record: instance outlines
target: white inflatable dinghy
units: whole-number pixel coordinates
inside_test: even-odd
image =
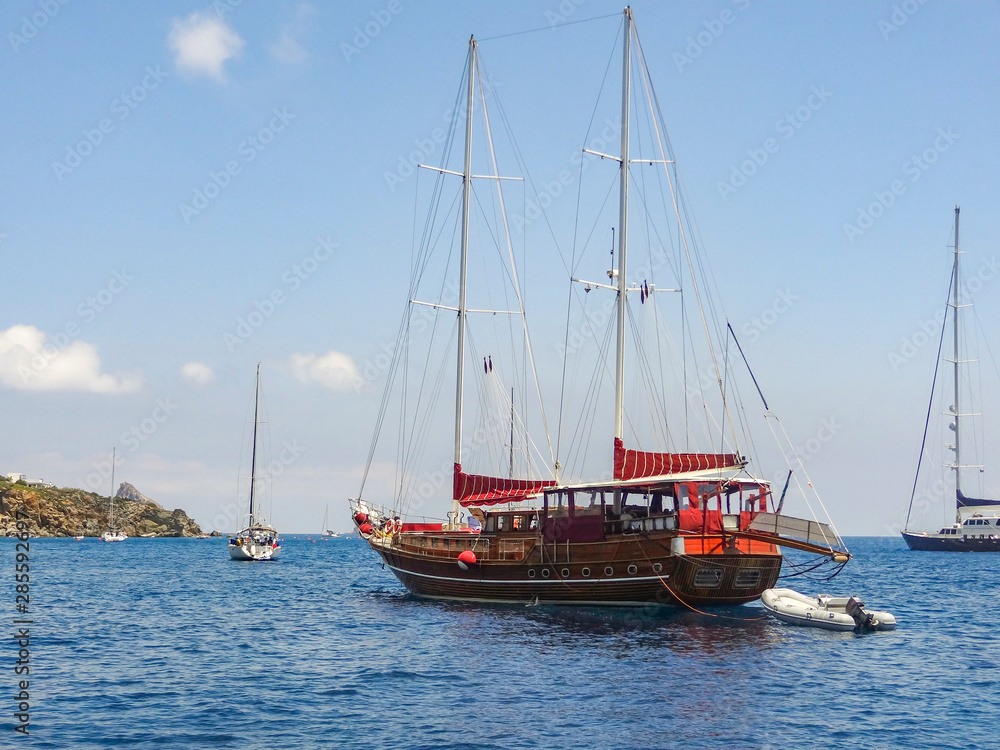
[[[863,601],[854,597],[833,597],[826,595],[820,595],[812,598],[790,589],[782,588],[766,589],[761,596],[761,602],[767,611],[781,621],[795,625],[817,627],[839,631],[868,631],[873,630],[886,631],[895,629],[896,621],[892,614],[882,611],[866,610]]]

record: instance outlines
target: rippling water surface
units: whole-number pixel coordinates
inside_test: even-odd
[[[860,594],[873,608],[891,610],[900,622],[895,632],[858,635],[792,627],[767,618],[757,604],[714,611],[715,617],[677,609],[631,610],[469,605],[418,601],[408,595],[359,538],[288,538],[281,561],[263,564],[231,562],[222,540],[133,540],[110,545],[93,541],[31,539],[31,735],[23,738],[13,730],[16,646],[6,637],[0,662],[4,710],[0,747],[77,748],[576,748],[945,748],[1000,747],[992,707],[977,721],[969,710],[994,706],[1000,697],[996,597],[1000,555],[912,553],[897,539],[848,539],[855,558],[838,578],[826,584],[787,581],[804,593]],[[14,540],[0,540],[0,578],[9,633],[14,615]]]

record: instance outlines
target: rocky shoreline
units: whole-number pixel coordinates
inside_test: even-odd
[[[16,533],[16,518],[27,520],[29,535],[39,537],[98,536],[108,528],[109,497],[73,488],[32,488],[0,479],[0,535],[10,536]],[[140,501],[118,496],[115,499],[115,516],[119,526],[129,537],[195,537],[202,534],[201,527],[181,509],[169,511],[137,492],[133,486],[124,483],[117,493],[141,497]]]

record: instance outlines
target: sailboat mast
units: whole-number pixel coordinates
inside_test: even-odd
[[[113,454],[111,472],[111,490],[110,497],[109,526],[109,530],[114,530],[115,526],[114,517],[114,498],[115,494],[114,472],[116,457],[116,445],[113,448]]]
[[[259,392],[260,379],[259,374],[260,363],[257,367],[256,382],[254,416],[253,435],[252,452],[251,475],[250,493],[249,510],[250,521],[249,525],[253,526],[255,521],[254,514],[255,465],[257,438]]]
[[[959,369],[959,256],[959,220],[960,208],[956,205],[955,212],[954,257],[953,276],[953,357],[954,379],[954,407],[955,477],[956,499],[960,493],[960,471],[961,467],[960,450],[960,427],[959,420],[961,412],[960,404]],[[961,515],[956,507],[956,520],[961,523]]]
[[[462,437],[465,345],[467,312],[466,301],[467,267],[471,187],[472,176],[471,172],[472,150],[474,92],[477,44],[473,35],[469,43],[469,64],[464,167],[463,172],[463,205],[461,239],[460,279],[458,315],[457,380],[456,394],[454,464],[459,465],[462,460]],[[457,498],[453,498],[452,511],[457,514],[461,509]]]
[[[627,307],[626,302],[626,268],[628,197],[630,86],[630,45],[632,29],[632,15],[630,7],[624,9],[623,78],[621,128],[620,198],[619,231],[617,330],[614,431],[617,439],[624,440],[624,361],[625,331]]]

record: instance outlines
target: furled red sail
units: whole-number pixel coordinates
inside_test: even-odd
[[[674,453],[645,452],[625,449],[624,444],[619,438],[615,438],[614,457],[614,478],[618,480],[626,480],[703,470],[738,467],[744,463],[734,454]]]
[[[519,480],[479,475],[464,474],[457,462],[454,466],[453,496],[464,507],[479,505],[490,505],[507,502],[516,502],[541,493],[544,488],[556,485],[554,480]]]

